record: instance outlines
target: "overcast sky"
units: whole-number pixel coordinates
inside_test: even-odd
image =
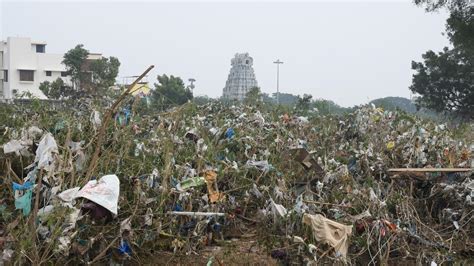
[[[285,62],[280,69],[280,91],[296,94],[310,93],[316,98],[330,99],[343,106],[350,106],[385,96],[411,96],[408,87],[412,80],[411,60],[421,60],[421,54],[430,49],[438,51],[449,43],[443,35],[447,13],[427,13],[408,0],[395,2],[375,1],[280,3],[262,2],[220,3],[180,2],[176,3],[154,2],[70,2],[66,3],[37,1],[31,2],[10,2],[1,0],[1,37],[20,36],[48,42],[47,53],[63,53],[80,42],[92,52],[99,52],[107,56],[117,56],[121,62],[120,77],[139,74],[152,64],[156,67],[147,80],[154,83],[158,74],[170,74],[182,77],[185,81],[192,76],[196,81],[195,95],[221,96],[230,68],[230,61],[236,52],[249,52],[254,59],[254,68],[258,83],[264,92],[271,93],[276,91],[276,67],[272,62],[278,58]]]

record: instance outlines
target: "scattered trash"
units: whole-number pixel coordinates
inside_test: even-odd
[[[15,208],[17,209],[21,209],[24,216],[28,216],[31,211],[32,190],[33,189],[28,189],[22,196],[16,199],[15,200]]]
[[[225,137],[228,139],[230,139],[234,137],[235,135],[234,129],[232,128],[228,128],[225,133]]]
[[[189,178],[177,184],[176,188],[181,191],[187,190],[187,189],[204,185],[205,183],[206,185],[206,181],[204,177],[191,177],[193,178]]]
[[[352,232],[352,226],[344,225],[328,219],[323,216],[319,214],[315,215],[307,214],[303,214],[303,223],[311,226],[314,238],[318,241],[321,241],[328,244],[332,246],[337,253],[341,254],[344,259],[346,259],[349,243],[349,237]]]
[[[53,167],[54,159],[55,161],[54,155],[58,153],[58,148],[55,140],[51,133],[46,133],[41,140],[36,151],[36,155],[35,160],[38,164],[38,168],[40,169],[44,169],[47,171],[52,171],[54,166]]]
[[[235,246],[251,240],[251,247],[241,248],[246,254],[260,248],[267,260],[274,258],[283,264],[334,264],[338,260],[357,265],[361,257],[369,258],[366,264],[389,264],[388,259],[404,264],[416,263],[437,265],[435,261],[461,261],[471,254],[473,224],[471,218],[474,206],[473,151],[472,138],[458,134],[459,130],[398,112],[389,112],[369,106],[360,106],[351,113],[339,116],[325,115],[315,112],[298,116],[288,110],[278,111],[242,105],[227,106],[216,101],[196,108],[192,102],[163,112],[143,113],[131,99],[111,112],[96,105],[56,109],[45,106],[45,112],[31,111],[31,116],[12,116],[2,137],[3,152],[0,156],[0,182],[2,197],[0,203],[0,250],[4,264],[35,264],[26,258],[46,258],[54,264],[112,264],[131,258],[152,258],[173,251],[175,257],[198,254],[205,258],[197,264],[220,264],[221,254],[210,254],[205,249]]]
[[[117,215],[118,207],[118,203],[120,188],[120,181],[116,175],[107,175],[97,180],[92,180],[87,183],[83,188],[79,190],[75,196],[87,199],[111,212],[112,214]],[[91,208],[95,210],[100,209],[93,204],[89,204],[87,208]]]

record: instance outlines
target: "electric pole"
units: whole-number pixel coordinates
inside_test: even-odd
[[[279,65],[284,63],[278,59],[276,60],[278,61],[272,62],[277,65],[277,103],[279,106]]]

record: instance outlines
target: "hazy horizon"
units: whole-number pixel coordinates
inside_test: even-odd
[[[187,83],[188,78],[196,78],[194,94],[220,97],[230,69],[230,61],[235,53],[247,52],[254,58],[254,68],[258,83],[262,91],[270,94],[276,91],[276,67],[273,63],[277,58],[285,62],[280,69],[280,91],[295,94],[311,93],[314,98],[328,99],[346,107],[365,103],[376,98],[391,96],[409,97],[412,72],[411,60],[421,60],[421,55],[428,50],[440,51],[449,42],[442,34],[447,16],[445,12],[428,13],[410,1],[388,2],[359,2],[269,3],[225,3],[105,2],[15,2],[3,1],[0,6],[1,12],[1,36],[3,40],[10,36],[30,37],[34,40],[47,41],[47,53],[63,53],[82,42],[88,50],[119,58],[121,65],[118,80],[125,76],[138,75],[152,64],[156,67],[148,78],[149,83],[156,83],[156,74],[178,75]]]

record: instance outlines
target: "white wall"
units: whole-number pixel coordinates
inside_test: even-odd
[[[36,53],[35,43],[32,43],[30,38],[8,37],[4,57],[4,68],[8,70],[8,82],[4,82],[4,98],[9,99],[13,98],[13,91],[16,90],[18,94],[22,94],[24,92],[28,92],[41,99],[46,99],[46,97],[39,89],[39,85],[44,81],[53,81],[61,76],[61,71],[66,71],[65,66],[61,63],[64,55],[58,54],[48,54],[46,49],[46,53]],[[20,81],[20,70],[34,70],[34,81]],[[52,71],[52,77],[47,77],[45,71]],[[66,83],[70,83],[69,77],[61,77]]]
[[[0,42],[0,98],[2,98],[3,94],[3,81],[4,77],[3,64],[3,42]]]

